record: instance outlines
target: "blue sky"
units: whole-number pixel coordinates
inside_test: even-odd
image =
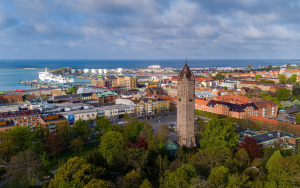
[[[274,59],[300,59],[300,5],[298,0],[154,0],[0,0],[0,59],[82,59],[150,59],[187,58],[196,59],[219,58],[232,59],[236,58],[257,59],[267,58]]]

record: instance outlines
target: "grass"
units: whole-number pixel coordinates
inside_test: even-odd
[[[88,143],[84,145],[82,151],[75,154],[75,152],[70,149],[67,149],[61,152],[61,154],[55,157],[50,157],[49,161],[48,170],[52,170],[60,168],[59,167],[59,163],[64,162],[65,162],[69,159],[77,156],[78,157],[84,157],[89,151],[93,151],[94,149],[98,149],[99,147],[99,142],[95,142],[91,143]]]

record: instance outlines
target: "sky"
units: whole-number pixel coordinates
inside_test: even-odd
[[[0,0],[0,59],[178,59],[187,57],[191,59],[300,59],[300,0]]]

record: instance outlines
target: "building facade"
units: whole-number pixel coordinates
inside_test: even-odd
[[[194,123],[195,113],[195,78],[189,67],[188,67],[186,63],[185,65],[180,73],[179,73],[177,81],[177,100],[178,98],[177,105],[177,143],[182,147],[194,147],[196,146],[195,139],[195,127]]]

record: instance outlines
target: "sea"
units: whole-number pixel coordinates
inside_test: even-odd
[[[21,84],[19,84],[19,80],[26,81],[26,80],[30,81],[38,79],[38,72],[42,71],[46,67],[50,69],[54,69],[62,67],[69,67],[77,69],[104,69],[125,68],[133,69],[146,68],[150,65],[159,65],[162,67],[166,67],[181,68],[185,63],[187,59],[133,59],[119,60],[115,59],[111,60],[100,59],[102,60],[91,59],[73,60],[69,59],[65,60],[51,59],[44,60],[44,59],[39,60],[37,59],[30,60],[28,59],[24,60],[20,59],[15,60],[11,59],[2,59],[0,62],[0,91],[12,90],[21,89],[29,89],[32,87]],[[245,67],[249,64],[252,64],[252,67],[274,65],[295,64],[299,64],[300,62],[299,60],[280,59],[188,59],[187,62],[190,67]]]

